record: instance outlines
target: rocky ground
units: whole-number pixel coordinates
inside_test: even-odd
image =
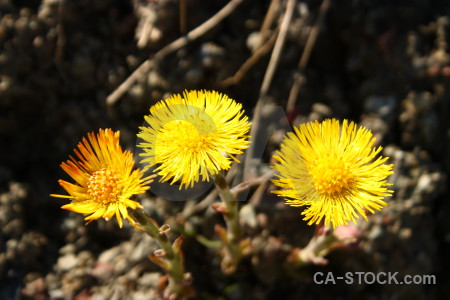
[[[163,47],[211,17],[229,1],[186,0],[185,14],[176,0],[109,0],[101,1],[43,0],[18,1],[0,0],[0,299],[159,299],[156,286],[163,272],[146,257],[158,247],[150,238],[130,227],[119,230],[117,224],[101,220],[85,226],[83,217],[60,209],[64,201],[49,197],[49,193],[62,193],[56,180],[68,177],[58,168],[86,132],[108,127],[121,131],[123,147],[133,150],[136,142],[135,136],[150,105],[167,96],[188,89],[216,89],[244,104],[247,113],[252,117],[273,47],[261,51],[260,39],[275,40],[288,1],[244,1],[222,22],[196,40],[157,60],[152,69],[127,88],[126,93],[111,106],[106,103],[107,97],[143,62]],[[282,201],[269,193],[271,186],[251,192],[242,221],[256,248],[234,275],[224,275],[213,252],[188,235],[184,244],[187,270],[192,273],[198,299],[335,299],[337,294],[343,299],[442,299],[449,294],[450,206],[448,190],[450,163],[450,59],[448,46],[450,35],[450,4],[446,1],[345,1],[331,1],[310,57],[301,75],[303,79],[294,107],[287,116],[292,125],[305,121],[330,117],[351,119],[371,129],[396,167],[392,178],[394,193],[387,208],[358,224],[359,243],[353,247],[334,251],[327,256],[329,265],[292,268],[286,262],[289,249],[306,246],[314,231],[298,217],[298,210],[283,205]],[[297,1],[277,67],[265,99],[272,105],[286,107],[292,85],[299,76],[298,63],[318,19],[321,0]],[[167,201],[150,193],[140,198],[148,212],[160,222],[166,222],[179,232],[196,232],[213,239],[212,225],[221,221],[221,216],[209,208],[190,210],[201,198],[190,201]],[[317,272],[396,272],[413,275],[435,274],[437,285],[316,285],[311,278]],[[273,117],[269,104],[262,112],[270,139],[260,166],[267,164],[286,127]],[[267,168],[256,165],[257,172],[263,175]],[[241,69],[250,59],[251,65],[247,71]]]

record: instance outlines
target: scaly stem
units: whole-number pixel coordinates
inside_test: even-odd
[[[326,227],[322,224],[317,225],[317,226],[314,234],[307,246],[302,249],[296,248],[291,254],[288,259],[289,261],[298,265],[305,265],[310,264],[321,265],[325,265],[329,262],[324,258],[332,248],[333,244],[339,240],[333,235],[334,230]]]
[[[163,250],[156,251],[154,256],[150,256],[151,260],[162,267],[168,274],[169,283],[164,292],[165,297],[169,299],[184,299],[194,294],[194,290],[190,286],[190,274],[184,272],[183,259],[183,254],[181,250],[181,245],[183,238],[181,235],[172,245],[167,237],[167,233],[171,228],[166,224],[160,227],[158,225],[155,220],[148,215],[141,209],[137,209],[135,210],[129,210],[130,217],[138,224],[137,228],[142,231],[144,231],[151,237],[157,241]]]
[[[225,272],[230,273],[234,272],[242,256],[240,244],[241,228],[239,218],[238,204],[234,195],[232,194],[223,174],[221,172],[215,176],[215,184],[219,191],[219,194],[223,205],[222,209],[216,209],[223,214],[226,225],[226,238],[222,237],[221,239],[224,244],[226,250],[223,257],[222,266]]]

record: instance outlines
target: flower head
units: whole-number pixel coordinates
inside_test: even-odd
[[[355,123],[344,120],[342,128],[338,120],[328,119],[321,123],[317,121],[302,125],[295,129],[295,133],[289,133],[282,143],[281,148],[274,157],[278,161],[273,168],[280,173],[273,181],[276,185],[286,189],[273,192],[286,199],[285,203],[294,207],[309,206],[302,214],[305,220],[309,220],[308,226],[314,223],[318,224],[324,219],[325,227],[332,223],[333,228],[346,224],[361,215],[367,220],[365,209],[372,213],[387,205],[383,200],[384,196],[389,196],[392,192],[383,186],[391,185],[385,179],[392,174],[393,165],[384,163],[388,158],[377,157],[383,147],[373,147],[375,139],[370,131],[363,127],[358,127]]]
[[[144,193],[148,188],[153,176],[143,178],[143,171],[138,169],[133,171],[134,162],[132,153],[128,151],[123,151],[119,144],[120,132],[114,132],[110,129],[100,130],[98,134],[88,133],[88,139],[84,138],[78,145],[78,149],[74,150],[76,158],[69,156],[70,160],[61,164],[62,169],[75,180],[76,185],[59,179],[60,184],[70,195],[51,194],[55,197],[72,199],[71,204],[66,204],[61,208],[88,215],[85,219],[89,222],[101,218],[110,219],[116,215],[119,226],[123,225],[122,218],[127,219],[134,225],[134,221],[128,215],[127,209],[143,208],[139,203],[130,199],[133,195]]]
[[[242,105],[222,94],[212,91],[189,91],[182,95],[176,94],[169,98],[156,104],[150,108],[150,115],[144,117],[149,126],[140,127],[141,131],[137,136],[144,140],[138,146],[144,149],[140,155],[146,157],[142,162],[147,163],[149,167],[157,165],[155,172],[161,176],[161,181],[171,180],[171,185],[181,179],[180,190],[184,186],[193,186],[194,182],[209,180],[209,176],[230,168],[232,160],[238,161],[233,155],[241,154],[248,147],[247,134],[250,128],[250,124],[242,109]]]

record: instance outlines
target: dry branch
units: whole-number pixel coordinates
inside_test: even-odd
[[[163,58],[169,54],[174,52],[185,46],[189,43],[197,39],[209,31],[216,26],[234,11],[244,0],[232,0],[212,17],[191,31],[185,36],[179,38],[159,50],[153,57],[148,59],[137,68],[127,79],[106,98],[106,102],[108,106],[114,105],[136,81],[144,75],[147,74],[152,67],[155,61]]]

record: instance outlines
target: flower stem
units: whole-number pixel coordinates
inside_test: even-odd
[[[216,231],[225,246],[222,261],[222,268],[224,272],[231,273],[235,271],[239,262],[242,258],[242,254],[240,242],[240,238],[242,231],[239,219],[239,213],[237,200],[231,192],[229,187],[222,173],[218,173],[215,177],[215,184],[219,192],[219,195],[222,201],[223,207],[215,209],[223,214],[226,226],[226,232],[224,232],[223,228],[216,226]]]
[[[315,232],[313,236],[306,247],[302,249],[296,248],[291,254],[288,259],[289,262],[293,263],[298,266],[301,265],[315,264],[316,265],[326,265],[328,262],[328,260],[324,258],[330,251],[333,245],[338,239],[333,235],[334,230],[330,228],[326,227],[322,224],[318,224],[316,228]]]
[[[131,210],[130,208],[129,213],[130,217],[138,224],[137,228],[142,231],[145,231],[147,234],[158,242],[162,249],[155,251],[155,254],[150,256],[151,260],[163,268],[167,272],[169,283],[164,292],[164,296],[168,299],[185,299],[194,294],[194,291],[190,284],[192,280],[190,274],[184,272],[184,260],[181,248],[181,244],[183,240],[183,236],[178,237],[172,245],[169,240],[167,234],[170,229],[169,225],[165,224],[161,227],[148,215],[141,209]]]

